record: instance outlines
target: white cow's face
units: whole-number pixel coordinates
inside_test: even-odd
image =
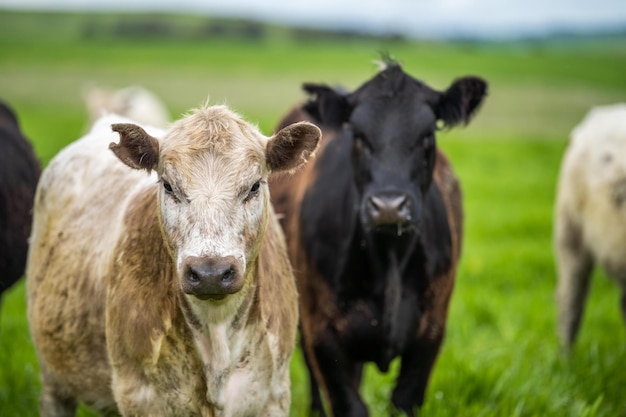
[[[258,255],[269,214],[270,203],[267,179],[271,170],[290,170],[299,167],[315,149],[321,133],[317,127],[308,123],[300,123],[289,126],[270,138],[265,137],[256,129],[223,106],[216,106],[201,109],[174,124],[160,142],[135,125],[114,125],[113,129],[120,132],[121,144],[112,144],[112,149],[120,159],[133,168],[150,170],[155,169],[159,177],[158,192],[160,221],[164,236],[176,266],[180,289],[193,300],[208,300],[219,302],[241,291],[251,280],[250,269]]]
[[[159,170],[160,180],[159,195],[161,222],[166,239],[174,257],[184,291],[199,298],[223,299],[229,294],[238,292],[244,284],[244,277],[250,261],[256,258],[265,227],[269,205],[269,192],[267,184],[268,169],[264,157],[264,137],[249,138],[247,147],[237,146],[225,152],[204,149],[185,155],[177,155],[173,158],[167,152],[163,156],[163,167]]]

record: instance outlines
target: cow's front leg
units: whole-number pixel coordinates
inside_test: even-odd
[[[337,336],[332,330],[327,329],[312,341],[312,351],[308,361],[311,368],[317,368],[323,380],[319,382],[326,392],[334,417],[368,417],[367,409],[359,394],[359,388],[362,365],[349,359],[339,344]]]
[[[308,370],[310,395],[310,412],[311,416],[320,417],[327,417],[323,407],[323,403],[320,390],[320,387],[316,379],[313,364],[316,362],[310,358],[310,354],[306,346],[304,333],[301,333],[300,339],[303,356]]]
[[[555,251],[558,274],[558,283],[556,293],[558,304],[558,332],[562,346],[567,350],[571,349],[578,332],[587,295],[594,261],[591,255],[585,246],[583,241],[581,228],[563,214],[556,219],[555,236]]]
[[[43,417],[71,417],[76,414],[77,406],[77,402],[73,397],[66,393],[66,390],[51,377],[44,372],[42,372],[42,388],[40,398],[40,415]]]
[[[422,406],[424,402],[425,394],[430,375],[437,357],[443,339],[444,329],[441,328],[436,331],[430,332],[428,338],[423,337],[415,340],[402,355],[400,372],[392,396],[392,402],[397,409],[403,411],[409,416],[416,416],[418,408]]]

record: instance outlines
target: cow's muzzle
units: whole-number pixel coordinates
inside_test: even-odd
[[[188,257],[185,261],[184,273],[182,283],[183,291],[187,294],[192,295],[202,300],[221,300],[225,298],[229,295],[238,292],[243,287],[244,279],[235,257],[229,256],[227,257]]]
[[[412,212],[410,199],[406,194],[398,192],[380,192],[382,193],[373,194],[368,197],[366,203],[366,207],[367,213],[370,218],[371,222],[374,227],[403,225],[412,221]]]

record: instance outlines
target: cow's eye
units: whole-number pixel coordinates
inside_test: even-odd
[[[172,186],[168,181],[161,177],[160,181],[166,194],[172,198],[176,203],[180,202],[179,198],[174,190]],[[178,192],[180,193],[180,189]]]
[[[434,135],[426,137],[422,145],[423,153],[424,163],[427,167],[432,164],[435,157],[436,148]]]
[[[422,146],[425,151],[429,151],[433,147],[434,143],[433,137],[431,136],[429,136],[425,138],[422,143]]]
[[[163,179],[162,181],[164,190],[168,194],[173,194],[173,190],[171,186],[167,181]]]
[[[354,142],[355,146],[359,152],[366,152],[370,153],[372,152],[372,148],[371,144],[367,141],[363,135],[355,135],[354,138]]]
[[[259,180],[254,183],[250,189],[247,196],[246,197],[245,201],[247,201],[255,197],[259,192],[261,184],[261,180]]]

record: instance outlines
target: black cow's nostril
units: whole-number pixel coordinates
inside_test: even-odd
[[[411,213],[409,200],[406,194],[394,193],[381,193],[383,194],[373,195],[368,198],[368,210],[373,222],[378,225],[388,225],[399,224],[410,221]]]
[[[382,201],[378,198],[374,196],[371,196],[368,200],[368,208],[370,212],[372,215],[376,215],[380,210],[381,204],[382,206]]]
[[[391,198],[388,205],[399,212],[404,208],[406,207],[407,203],[408,200],[406,195],[401,195],[394,198]]]

